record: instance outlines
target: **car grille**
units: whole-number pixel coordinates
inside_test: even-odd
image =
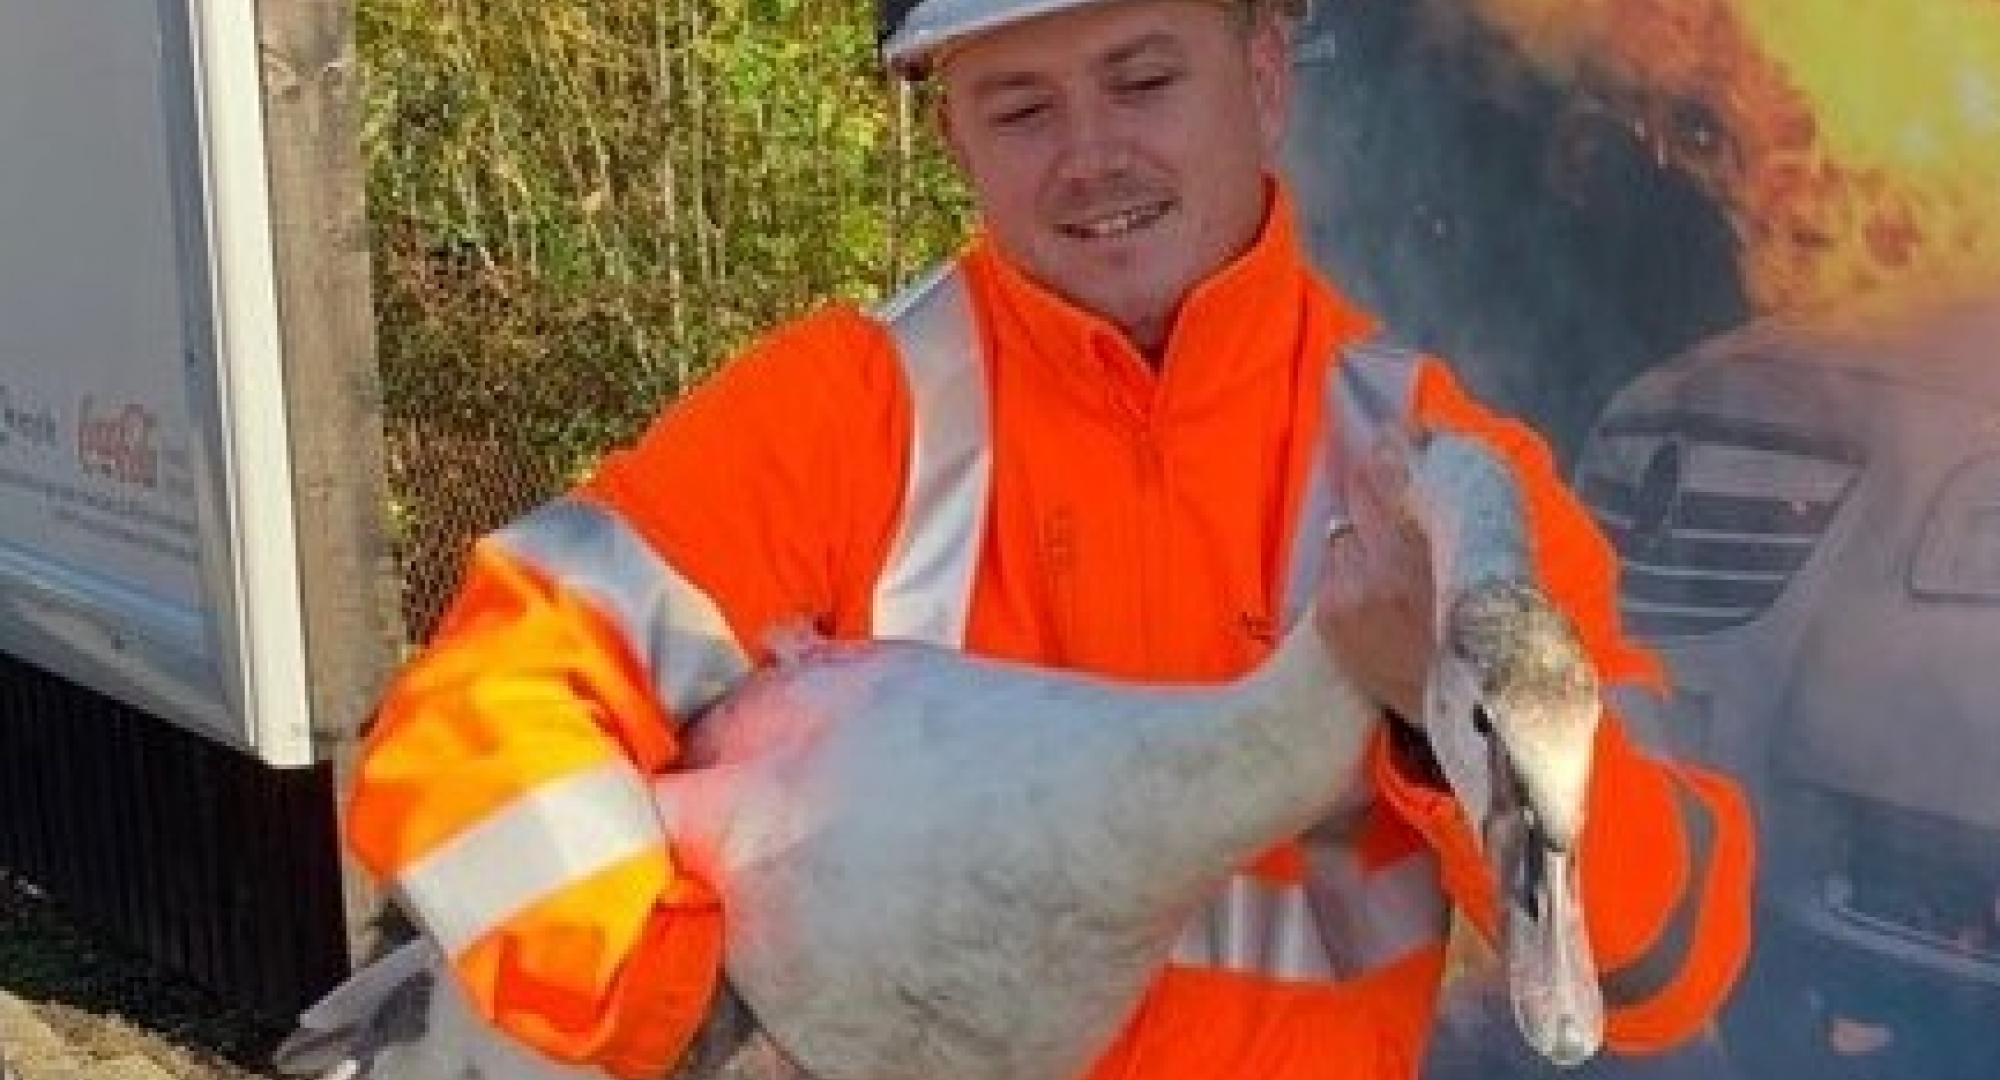
[[[1622,563],[1621,606],[1626,628],[1647,638],[1698,636],[1747,623],[1776,601],[1833,521],[1861,465],[1860,455],[1843,444],[1794,431],[1700,414],[1674,413],[1620,416],[1601,426],[1581,468],[1580,493],[1614,545]]]

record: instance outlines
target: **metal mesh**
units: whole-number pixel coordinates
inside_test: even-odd
[[[403,621],[414,641],[429,637],[456,588],[466,554],[475,540],[556,493],[561,486],[556,472],[530,449],[501,432],[469,434],[423,418],[393,422],[387,433],[388,470],[396,515],[398,556],[403,570],[402,607]]]

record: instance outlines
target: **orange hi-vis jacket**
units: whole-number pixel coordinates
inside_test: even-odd
[[[1372,323],[1313,273],[1299,251],[1286,193],[1275,185],[1269,221],[1252,249],[1193,290],[1156,371],[1110,326],[1036,285],[982,238],[938,274],[873,315],[837,307],[782,328],[673,407],[578,490],[479,543],[439,635],[386,694],[351,796],[350,841],[361,861],[390,884],[445,952],[474,1010],[547,1056],[625,1077],[659,1076],[685,1047],[718,981],[723,918],[711,888],[679,870],[648,799],[648,778],[675,767],[681,725],[763,658],[766,631],[804,618],[831,637],[913,636],[992,656],[1162,683],[1235,678],[1263,659],[1310,590],[1328,485],[1327,428],[1350,423],[1326,388],[1353,363],[1389,372],[1387,401],[1411,423],[1482,436],[1517,467],[1544,585],[1574,618],[1607,683],[1657,680],[1653,660],[1619,635],[1613,554],[1560,483],[1538,437],[1472,403],[1440,364],[1366,346]],[[1373,801],[1337,852],[1282,845],[1240,871],[1188,925],[1170,961],[1090,1078],[1289,1079],[1414,1077],[1442,980],[1449,899],[1491,934],[1496,886],[1456,803],[1385,736],[1370,758]],[[1581,861],[1588,928],[1602,974],[1613,1048],[1661,1049],[1695,1032],[1716,1010],[1746,956],[1752,851],[1748,812],[1727,780],[1642,754],[1609,715],[1601,729]],[[1325,892],[1356,913],[1353,940],[1321,941],[1310,902]]]

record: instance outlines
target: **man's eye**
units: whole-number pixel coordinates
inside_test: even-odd
[[[1146,97],[1166,89],[1179,80],[1178,73],[1166,72],[1123,80],[1117,86],[1117,91],[1122,96],[1130,98]]]
[[[998,110],[991,115],[991,123],[996,127],[1006,128],[1021,127],[1033,122],[1046,112],[1046,106],[1041,103],[1034,103]]]

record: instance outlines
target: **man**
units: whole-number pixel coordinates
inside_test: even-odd
[[[446,953],[459,984],[485,1021],[543,1054],[624,1077],[662,1076],[679,1057],[714,997],[723,919],[711,887],[679,869],[639,778],[674,768],[679,730],[759,660],[768,629],[803,617],[833,637],[914,636],[993,656],[1157,682],[1227,679],[1262,659],[1287,618],[1286,557],[1304,530],[1328,366],[1371,336],[1371,321],[1311,272],[1300,253],[1286,191],[1272,174],[1289,104],[1285,28],[1268,6],[1212,0],[902,0],[882,5],[885,57],[904,76],[937,80],[943,137],[976,194],[984,230],[947,269],[878,318],[837,307],[780,329],[674,408],[572,495],[480,544],[438,637],[387,694],[352,796],[351,839],[363,863],[392,883]],[[1178,952],[1092,1077],[1411,1077],[1419,1059],[1442,971],[1445,893],[1490,929],[1494,892],[1468,831],[1413,739],[1383,736],[1370,768],[1377,794],[1352,845],[1350,887],[1390,930],[1348,976],[1301,976],[1296,959],[1306,867],[1289,845],[1247,866],[1197,919],[1207,948]],[[1749,879],[1748,822],[1726,782],[1639,756],[1611,721],[1603,726],[1583,860],[1585,898],[1618,1048],[1655,1049],[1687,1036],[1709,1017],[1743,960]],[[1414,370],[1400,407],[1412,424],[1465,430],[1490,440],[1520,471],[1546,588],[1569,610],[1608,680],[1647,678],[1649,661],[1617,635],[1611,559],[1528,430],[1485,414],[1430,362]],[[1377,512],[1325,556],[1343,602],[1321,628],[1329,647],[1386,708],[1414,717],[1430,644],[1428,583],[1410,565],[1410,524]]]

